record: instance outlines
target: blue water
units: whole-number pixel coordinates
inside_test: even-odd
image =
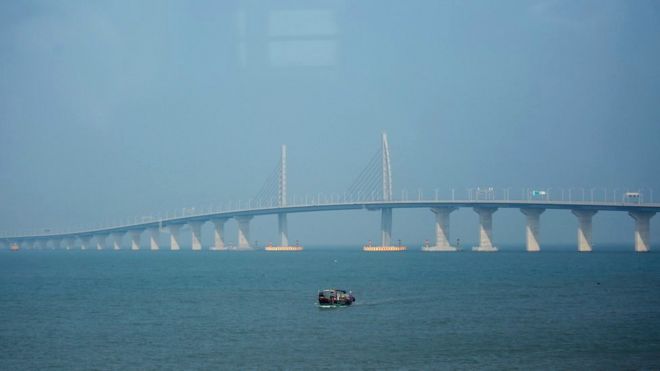
[[[505,369],[615,369],[660,368],[660,254],[619,251],[580,254],[574,251],[530,253],[515,251],[492,253],[423,253],[415,250],[402,253],[364,253],[357,249],[308,249],[299,253],[236,252],[26,251],[0,251],[0,369],[191,369],[266,368],[473,369],[478,368]],[[317,290],[329,287],[351,288],[357,298],[355,307],[320,310],[315,304]]]

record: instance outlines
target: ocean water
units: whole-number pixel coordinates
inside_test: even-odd
[[[137,369],[365,369],[660,369],[660,253],[637,254],[630,251],[605,251],[582,254],[572,251],[544,251],[532,254],[521,251],[440,253],[365,253],[355,249],[310,248],[298,253],[183,251],[40,251],[0,252],[0,370],[45,369]],[[352,308],[320,309],[315,305],[317,290],[330,287],[351,289],[358,300]]]

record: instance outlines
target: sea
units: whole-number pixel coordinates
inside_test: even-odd
[[[578,254],[572,247],[528,253],[516,248],[495,253],[425,253],[417,250],[395,253],[366,253],[355,247],[311,247],[301,252],[229,251],[116,251],[106,250],[0,251],[0,370],[160,370],[299,369],[390,369],[413,370],[448,369],[538,369],[599,370],[660,369],[660,253],[639,253],[624,247]],[[350,307],[327,309],[317,307],[317,291],[326,288],[350,289],[358,300]]]

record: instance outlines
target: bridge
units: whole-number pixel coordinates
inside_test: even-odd
[[[278,215],[279,246],[268,246],[265,250],[284,251],[298,251],[303,247],[289,244],[287,215],[292,213],[323,212],[343,210],[364,210],[381,211],[381,240],[379,246],[365,245],[365,251],[400,251],[406,248],[392,245],[392,213],[394,209],[411,208],[428,208],[435,216],[435,242],[421,247],[425,251],[458,251],[450,242],[450,214],[459,208],[472,208],[479,217],[479,244],[472,249],[481,252],[495,252],[492,222],[494,213],[501,208],[517,208],[526,216],[526,251],[540,251],[540,217],[546,209],[561,209],[569,211],[577,218],[577,250],[581,252],[592,252],[592,218],[598,211],[616,211],[627,212],[635,221],[634,240],[635,252],[647,252],[650,248],[650,220],[660,209],[660,204],[641,201],[639,193],[630,193],[619,201],[594,201],[593,193],[590,201],[583,200],[577,201],[568,200],[552,200],[547,192],[530,190],[524,191],[520,200],[509,199],[509,192],[504,192],[504,199],[496,199],[493,188],[475,188],[468,190],[468,199],[459,200],[454,198],[448,200],[438,199],[424,199],[420,194],[417,200],[409,200],[404,195],[398,200],[393,198],[390,158],[387,136],[383,134],[381,148],[345,193],[332,195],[328,198],[294,198],[292,203],[287,198],[286,159],[286,147],[282,146],[280,162],[255,198],[248,203],[224,210],[214,210],[142,221],[128,222],[121,225],[62,232],[37,233],[0,237],[0,247],[10,246],[15,250],[21,248],[72,248],[90,249],[94,239],[96,249],[104,249],[110,238],[113,250],[121,249],[124,236],[129,235],[131,250],[139,250],[142,233],[148,233],[150,250],[160,250],[160,233],[169,233],[171,250],[181,250],[179,231],[185,226],[191,227],[192,250],[202,250],[202,225],[211,222],[214,226],[213,250],[226,250],[230,248],[225,242],[224,226],[230,219],[238,223],[237,250],[250,250],[254,248],[250,238],[250,222],[255,216]]]

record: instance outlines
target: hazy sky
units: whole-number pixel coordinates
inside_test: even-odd
[[[389,133],[396,196],[404,189],[414,196],[421,187],[430,196],[437,187],[447,197],[452,187],[463,198],[469,186],[510,187],[514,197],[525,187],[549,188],[594,187],[641,189],[656,188],[655,198],[660,201],[660,150],[660,4],[656,1],[225,1],[157,1],[7,1],[0,3],[0,231],[10,231],[97,224],[195,206],[199,208],[254,196],[278,161],[280,144],[289,145],[289,194],[344,192],[378,148],[381,130]],[[378,237],[379,213],[365,211],[290,215],[290,238],[309,244],[359,243]],[[394,211],[394,238],[416,243],[433,236],[433,214],[427,210]],[[623,242],[632,246],[632,219],[624,213],[599,213],[594,220],[594,243]],[[542,242],[574,243],[576,220],[568,211],[547,211],[542,218]],[[524,218],[518,210],[500,210],[494,215],[495,243],[524,243]],[[468,208],[452,214],[452,239],[477,240],[477,215]],[[276,217],[255,218],[252,237],[263,241],[276,239]],[[660,215],[652,220],[654,244],[660,242]],[[234,222],[228,224],[228,240],[236,242]]]

